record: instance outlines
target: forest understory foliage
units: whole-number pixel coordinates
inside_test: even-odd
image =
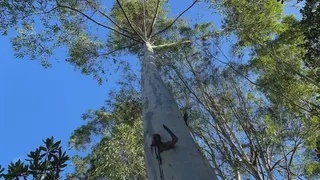
[[[143,110],[144,106],[141,87],[141,74],[139,65],[133,65],[132,61],[139,63],[139,59],[144,56],[145,42],[151,43],[154,51],[155,63],[165,84],[173,95],[182,114],[186,114],[186,124],[193,139],[219,179],[319,179],[320,175],[320,28],[320,2],[316,0],[279,2],[275,0],[220,0],[190,1],[183,14],[187,16],[192,13],[202,16],[201,12],[208,11],[212,13],[205,18],[187,20],[184,16],[168,16],[170,1],[159,0],[136,0],[118,1],[113,4],[92,0],[48,0],[8,1],[0,2],[0,18],[0,30],[5,36],[11,28],[16,28],[18,35],[11,39],[17,58],[25,57],[39,60],[44,67],[51,67],[50,59],[54,54],[56,48],[68,48],[68,56],[65,60],[84,74],[93,76],[99,83],[103,83],[108,71],[109,64],[113,64],[121,75],[116,89],[110,92],[108,98],[100,109],[90,109],[82,115],[84,125],[75,130],[70,137],[69,147],[86,155],[77,155],[72,157],[72,163],[75,168],[73,173],[68,174],[68,179],[91,179],[108,178],[112,180],[129,179],[140,180],[147,179],[147,168],[145,163]],[[104,32],[105,28],[111,31],[105,36],[98,36],[96,32]],[[38,22],[42,23],[42,31],[35,31]],[[299,13],[285,14],[283,9]],[[222,18],[222,23],[216,21],[217,17]]]

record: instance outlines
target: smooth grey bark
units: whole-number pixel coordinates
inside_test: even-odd
[[[236,180],[241,180],[241,175],[239,171],[240,170],[236,170]]]
[[[217,180],[217,177],[206,159],[201,152],[191,136],[188,128],[185,124],[180,111],[172,95],[164,84],[156,67],[154,54],[151,45],[147,42],[144,56],[141,61],[142,71],[142,77],[141,81],[142,87],[143,117],[144,123],[144,147],[148,180],[161,180],[160,175],[159,163],[154,152],[151,151],[151,147],[153,134],[160,134],[163,142],[172,140],[170,136],[163,127],[163,123],[179,138],[175,148],[161,153],[163,176],[165,180],[173,179],[176,180]]]

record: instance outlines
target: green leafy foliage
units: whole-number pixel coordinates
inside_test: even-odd
[[[163,44],[168,42],[168,38],[164,38],[159,34],[151,38],[155,34],[163,29],[173,22],[173,19],[166,18],[168,6],[165,0],[148,0],[148,2],[138,0],[122,1],[116,2],[112,5],[107,2],[101,2],[93,0],[85,1],[48,0],[44,1],[40,0],[18,1],[6,1],[2,3],[1,12],[1,17],[4,18],[0,27],[5,35],[10,27],[16,28],[17,35],[12,38],[12,44],[17,58],[28,58],[31,60],[39,60],[42,66],[47,68],[52,66],[51,60],[55,55],[57,51],[67,49],[69,55],[64,59],[73,65],[84,74],[91,75],[101,84],[105,75],[105,71],[109,70],[105,64],[108,59],[115,59],[111,56],[125,55],[128,53],[140,56],[144,46],[144,41],[148,41],[152,44]],[[110,14],[105,10],[110,8]]]
[[[248,46],[256,44],[259,44],[271,39],[275,32],[281,31],[281,26],[280,28],[278,22],[281,17],[282,13],[282,5],[274,0],[260,0],[256,1],[234,0],[223,0],[222,3],[224,13],[226,17],[224,20],[224,27],[227,32],[231,32],[235,34],[239,40],[238,44],[241,46]]]
[[[19,1],[13,0],[15,1],[6,0],[4,0],[0,2],[0,19],[1,17],[0,26],[0,34],[1,32],[3,36],[8,34],[8,30],[19,22],[23,22],[22,17],[26,17],[32,14],[35,10],[34,6],[32,5],[33,1],[34,0]]]
[[[302,16],[303,14],[302,24],[305,28],[304,33],[305,38],[305,42],[303,46],[305,47],[307,51],[304,58],[304,62],[312,69],[312,73],[310,73],[310,76],[317,80],[319,83],[320,81],[320,42],[319,38],[320,34],[320,5],[319,1],[315,0],[307,0],[305,6],[301,10]]]
[[[150,35],[150,33],[154,34],[163,28],[171,22],[167,19],[165,17],[167,13],[166,6],[166,2],[163,0],[159,0],[159,6],[157,0],[150,0],[146,2],[137,0],[129,0],[124,1],[119,1],[121,5],[121,9],[118,3],[114,3],[110,15],[114,19],[115,23],[124,28],[125,30],[130,32],[130,36],[138,41],[141,37],[145,38]],[[109,37],[108,41],[114,43],[108,43],[108,47],[111,49],[118,49],[122,47],[129,47],[129,53],[140,54],[143,49],[143,44],[132,49],[137,43],[123,36],[113,32]],[[157,23],[154,23],[154,17],[157,11]],[[160,38],[156,38],[152,41],[160,41]],[[129,25],[128,19],[131,23]],[[126,14],[123,13],[123,9]]]
[[[295,20],[293,16],[288,16],[283,19],[283,24],[282,24],[284,31],[278,35],[278,37],[274,40],[265,42],[267,45],[255,49],[256,56],[251,59],[251,66],[260,75],[257,82],[263,85],[262,88],[267,87],[273,91],[267,90],[268,96],[271,100],[279,103],[284,102],[289,107],[295,108],[289,100],[298,104],[296,97],[300,97],[306,101],[311,101],[313,94],[314,96],[313,84],[310,84],[304,79],[296,74],[306,75],[309,71],[303,69],[302,59],[305,51],[300,46],[303,42],[303,37],[300,29],[299,23]],[[273,92],[278,90],[281,94]]]
[[[83,114],[83,119],[87,120],[87,124],[82,126],[74,131],[73,135],[70,138],[70,146],[79,149],[85,149],[90,146],[90,153],[85,156],[74,156],[72,160],[76,169],[75,173],[69,175],[69,178],[90,179],[105,178],[116,179],[132,179],[136,178],[141,179],[146,179],[146,173],[144,160],[143,141],[143,129],[141,116],[142,106],[138,94],[132,90],[122,91],[110,94],[111,100],[107,101],[105,106],[98,110],[89,110],[87,113]]]
[[[301,159],[305,162],[302,166],[305,171],[303,175],[310,178],[314,176],[312,172],[316,172],[316,168],[315,155],[309,151],[314,149],[315,145],[319,138],[319,114],[320,108],[318,98],[320,86],[317,79],[316,70],[317,66],[306,65],[309,57],[310,62],[315,59],[310,59],[311,45],[316,48],[316,42],[310,39],[317,39],[316,30],[316,23],[311,23],[311,21],[316,21],[317,11],[315,11],[317,2],[313,1],[307,2],[302,11],[303,15],[303,20],[299,21],[292,15],[282,16],[280,3],[273,6],[269,6],[276,1],[260,1],[256,2],[246,1],[233,1],[234,3],[226,3],[230,1],[223,1],[227,10],[224,26],[227,32],[236,34],[236,47],[248,47],[249,53],[249,63],[241,65],[247,69],[247,73],[242,72],[234,68],[238,74],[247,79],[261,91],[270,104],[270,108],[263,118],[267,129],[262,132],[268,135],[264,138],[261,137],[260,141],[266,141],[266,147],[270,146],[270,143],[277,144],[283,142],[287,150],[291,144],[286,140],[296,138],[300,139],[306,144],[301,145],[301,150],[306,152],[303,154],[293,156],[296,160]],[[266,4],[262,6],[250,7],[251,3]],[[245,50],[238,48],[243,55]],[[281,151],[277,146],[274,152]],[[293,123],[290,127],[287,123]],[[247,4],[249,9],[245,9]],[[256,81],[250,80],[251,79],[256,79]],[[265,17],[259,16],[263,14]]]
[[[19,160],[15,162],[12,162],[8,165],[7,172],[3,171],[6,170],[0,166],[0,178],[2,177],[6,179],[17,179],[21,178],[26,179],[31,176],[35,179],[42,179],[42,178],[55,180],[61,178],[60,174],[67,165],[66,162],[70,159],[62,149],[60,145],[61,141],[55,142],[53,137],[50,138],[47,138],[44,142],[45,146],[38,147],[35,151],[31,151],[27,156],[26,162]]]

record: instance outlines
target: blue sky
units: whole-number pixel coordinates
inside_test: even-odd
[[[79,71],[75,71],[71,65],[64,62],[65,57],[64,53],[56,55],[60,62],[53,62],[53,67],[48,69],[43,69],[38,61],[31,61],[27,59],[17,59],[13,56],[13,52],[9,37],[0,37],[0,138],[0,164],[5,166],[13,160],[25,157],[27,153],[39,146],[44,138],[54,136],[56,140],[61,140],[66,150],[69,137],[73,130],[83,124],[81,117],[82,113],[89,109],[95,109],[101,107],[107,98],[108,91],[115,87],[116,75],[109,77],[109,81],[101,86],[90,76],[82,75]],[[172,15],[176,15],[192,2],[190,0],[182,4],[176,1],[171,1]],[[196,12],[203,12],[203,4],[187,13],[184,17],[188,19],[195,19]],[[210,19],[216,23],[221,23],[216,16],[211,16],[208,11],[204,16],[199,16],[200,19]]]
[[[0,162],[3,166],[12,160],[25,155],[42,143],[42,139],[53,136],[58,140],[62,140],[65,145],[71,132],[82,123],[80,117],[83,112],[90,108],[99,108],[107,97],[107,93],[114,83],[112,82],[113,78],[110,78],[109,84],[105,84],[100,87],[92,77],[82,75],[78,72],[74,71],[72,66],[62,61],[53,64],[53,68],[47,69],[43,69],[38,61],[31,61],[27,59],[17,59],[13,56],[13,52],[8,37],[0,37],[0,52],[2,56],[0,59],[0,104],[0,145],[1,149],[0,158]],[[59,58],[64,59],[58,55]]]

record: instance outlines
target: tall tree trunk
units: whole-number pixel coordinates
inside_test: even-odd
[[[236,171],[236,180],[241,180],[241,175],[238,169]]]
[[[160,76],[155,64],[155,59],[152,47],[147,42],[144,57],[141,61],[142,71],[142,93],[144,129],[144,148],[146,161],[148,180],[159,180],[163,179],[168,180],[218,180],[214,172],[208,162],[202,154],[198,147],[195,143],[191,136],[188,128],[183,119],[180,111],[172,95],[166,87]],[[171,137],[167,131],[163,128],[163,124],[165,125],[177,136],[178,140],[174,149],[170,149],[159,154],[161,155],[162,163],[159,161],[154,150],[152,151],[151,146],[154,134],[158,134],[162,137],[162,142],[170,141]]]

